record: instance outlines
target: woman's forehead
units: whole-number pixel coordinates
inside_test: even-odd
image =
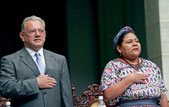
[[[124,38],[125,39],[138,39],[136,35],[133,33],[129,33],[125,35]]]

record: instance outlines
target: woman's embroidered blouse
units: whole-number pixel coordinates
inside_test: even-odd
[[[102,90],[104,90],[115,84],[120,81],[124,78],[128,76],[130,74],[134,72],[143,73],[148,75],[149,76],[147,80],[146,79],[147,83],[146,84],[140,83],[134,83],[123,92],[123,94],[122,94],[113,101],[117,102],[127,100],[137,99],[146,98],[159,98],[159,101],[161,96],[161,95],[167,92],[167,90],[162,79],[161,73],[159,67],[154,63],[148,60],[141,58],[142,60],[141,64],[140,62],[140,67],[139,71],[137,71],[128,64],[117,60],[115,59],[107,63],[107,64],[105,67],[101,80]]]

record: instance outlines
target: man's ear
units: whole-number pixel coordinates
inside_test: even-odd
[[[22,41],[24,42],[24,36],[25,36],[23,32],[20,32],[19,35]]]

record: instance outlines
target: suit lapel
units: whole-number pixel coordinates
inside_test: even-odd
[[[33,59],[26,49],[24,47],[21,51],[20,58],[21,58],[21,62],[22,60],[24,64],[25,62],[25,65],[29,67],[33,72],[36,76],[40,75],[40,72],[38,72],[39,70],[35,63]]]
[[[54,60],[52,55],[50,53],[49,55],[49,51],[48,53],[44,48],[44,55],[46,64],[46,68],[45,73],[46,74],[50,76],[52,75],[52,72],[50,70],[55,67],[52,65],[54,64]]]

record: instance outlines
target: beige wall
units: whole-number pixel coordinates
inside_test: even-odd
[[[161,69],[162,73],[167,89],[169,90],[169,84],[168,86],[169,80],[169,43],[169,32],[168,34],[169,26],[169,0],[144,0],[145,6],[145,18],[146,28],[147,46],[147,57],[155,62]],[[168,99],[169,97],[169,93],[167,93]]]

